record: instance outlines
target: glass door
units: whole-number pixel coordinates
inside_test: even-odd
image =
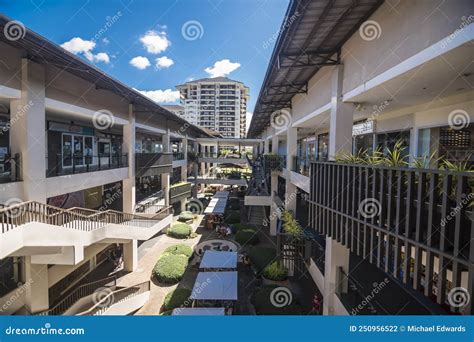
[[[68,167],[72,166],[72,135],[67,134],[63,134],[62,139],[62,166],[64,167]]]
[[[74,157],[74,163],[76,166],[80,166],[84,165],[84,137],[82,136],[73,136],[74,146],[74,153],[73,151]]]

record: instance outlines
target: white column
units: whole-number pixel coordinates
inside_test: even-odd
[[[264,142],[264,153],[266,154],[270,153],[270,139],[268,138],[266,138]]]
[[[165,205],[170,205],[170,199],[169,195],[170,185],[170,173],[163,173],[161,176],[162,185],[163,193],[164,193]],[[170,130],[171,129],[167,128],[167,133],[162,136],[163,153],[164,152],[171,152],[170,135]]]
[[[182,141],[184,157],[185,162],[186,160],[186,165],[181,168],[181,180],[183,181],[187,181],[187,170],[188,152],[188,140],[187,135]]]
[[[272,139],[272,153],[277,154],[278,154],[278,135],[276,133],[275,129],[273,130]]]
[[[325,264],[325,269],[323,301],[323,315],[334,315],[334,298],[336,290],[340,285],[343,292],[347,292],[348,283],[347,278],[341,278],[338,270],[341,266],[345,274],[349,274],[349,256],[350,252],[348,248],[345,247],[330,237],[326,237]]]
[[[350,153],[352,149],[352,137],[353,115],[354,108],[352,104],[344,103],[342,100],[343,72],[343,65],[334,66],[332,77],[332,85],[331,91],[332,95],[331,100],[330,125],[329,136],[329,145],[328,152],[330,160],[334,160],[336,155],[343,152]]]
[[[12,154],[21,153],[21,176],[23,180],[23,201],[33,200],[46,203],[46,159],[47,153],[46,128],[45,101],[45,73],[44,66],[35,63],[25,58],[21,59],[21,99],[11,100],[11,125],[10,134]]]
[[[123,131],[123,151],[126,151],[128,155],[128,178],[123,180],[123,211],[127,213],[133,213],[135,208],[136,202],[136,186],[135,163],[135,154],[136,132],[136,121],[135,114],[133,110],[133,106],[131,103],[129,106],[129,120],[128,124],[124,126]]]
[[[132,240],[131,242],[123,244],[123,254],[124,270],[127,271],[132,272],[136,270],[138,266],[138,244],[137,240]]]
[[[27,256],[25,259],[25,283],[26,281],[25,290],[25,302],[28,309],[31,313],[36,313],[49,309],[49,291],[48,268],[48,264],[31,264],[31,257]]]
[[[293,157],[297,155],[297,128],[289,127],[287,130],[287,143],[286,147],[287,163],[286,187],[285,194],[285,209],[293,211],[291,212],[296,213],[296,187],[291,181],[291,173],[293,161]]]

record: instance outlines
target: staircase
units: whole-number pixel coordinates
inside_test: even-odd
[[[261,206],[251,206],[249,209],[250,213],[249,214],[248,223],[256,226],[261,227],[266,219],[266,216],[265,207]]]
[[[135,214],[125,213],[113,210],[100,211],[77,207],[68,209],[63,209],[39,202],[31,201],[0,208],[0,259],[13,255],[18,256],[31,255],[35,263],[45,263],[69,265],[74,265],[84,259],[84,248],[95,243],[122,243],[126,240],[147,240],[171,223],[172,219],[172,207],[168,206],[152,214]],[[52,255],[57,255],[53,262],[46,262],[46,259],[50,260]]]

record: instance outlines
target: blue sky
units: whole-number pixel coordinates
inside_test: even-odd
[[[159,101],[176,99],[175,85],[194,79],[225,74],[230,78],[241,81],[250,87],[249,112],[253,110],[284,14],[288,5],[288,0],[77,0],[18,0],[14,1],[0,0],[0,11],[56,43],[81,56],[124,83],[141,91],[148,91],[150,96]]]

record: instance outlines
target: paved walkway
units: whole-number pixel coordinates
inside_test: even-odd
[[[211,233],[202,229],[198,229],[204,216],[200,216],[192,225],[194,230],[198,234],[195,238],[184,240],[175,239],[167,236],[166,234],[162,234],[148,241],[140,246],[139,251],[140,256],[137,270],[122,277],[118,281],[118,286],[131,286],[151,279],[151,289],[150,298],[146,304],[135,314],[138,315],[159,315],[166,294],[178,287],[183,287],[192,288],[196,275],[191,274],[187,271],[183,280],[178,284],[169,286],[156,283],[152,278],[152,271],[158,259],[167,247],[177,244],[185,244],[193,247],[202,239]]]

